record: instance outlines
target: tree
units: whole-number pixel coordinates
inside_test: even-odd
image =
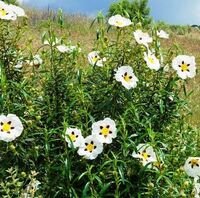
[[[111,5],[109,9],[108,14],[107,16],[110,17],[114,15],[119,14],[125,17],[129,17],[135,24],[140,22],[141,23],[145,26],[151,23],[152,20],[150,16],[150,9],[148,6],[148,0],[121,0],[119,1],[111,4]]]

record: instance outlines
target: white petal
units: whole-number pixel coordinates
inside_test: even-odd
[[[105,120],[101,120],[92,124],[92,135],[95,135],[98,140],[102,143],[106,143],[109,144],[111,143],[113,138],[116,138],[117,134],[116,133],[116,126],[115,122],[112,119],[108,118],[103,119]],[[109,126],[109,131],[111,131],[111,133],[107,134],[106,138],[103,134],[100,134],[102,129],[100,128],[102,127],[106,127]]]
[[[99,53],[101,52],[97,51],[93,51],[89,53],[88,56],[88,60],[90,64],[94,66],[95,65],[101,67],[103,66],[103,61],[104,63],[105,58],[100,58]],[[95,58],[95,62],[94,60]]]
[[[184,165],[184,169],[186,173],[190,176],[195,178],[196,177],[200,177],[200,157],[189,157],[186,161]],[[199,166],[194,165],[193,168],[190,162],[192,161],[190,160],[198,160],[198,162]]]
[[[0,140],[2,140],[8,142],[12,141],[21,135],[21,134],[23,130],[23,126],[20,120],[16,115],[12,114],[8,114],[7,116],[1,115],[0,118],[0,124],[1,122],[4,123],[11,122],[11,127],[14,127],[14,129],[12,129],[9,131],[10,133],[2,131],[1,130],[3,129],[1,125],[0,126]]]
[[[134,75],[133,70],[130,66],[122,66],[119,68],[118,69],[115,74],[115,79],[119,82],[121,82],[124,87],[128,89],[135,88],[137,85],[138,80],[136,76]],[[127,73],[127,75],[132,77],[129,82],[126,81],[123,76],[124,76],[125,73]]]
[[[21,8],[21,7],[13,5],[9,5],[9,6],[14,13],[18,16],[21,17],[26,16],[25,13],[24,9]]]
[[[108,21],[109,24],[117,27],[123,27],[131,25],[132,23],[130,19],[123,17],[120,15],[116,15],[111,17],[110,17]]]
[[[158,31],[157,32],[157,36],[161,38],[168,39],[169,39],[169,34],[162,30]]]
[[[80,147],[79,146],[78,154],[85,157],[87,159],[93,160],[94,159],[103,151],[103,144],[100,142],[99,141],[96,136],[92,135],[89,136],[85,138],[85,143],[86,143],[90,144],[92,140],[95,147],[96,145],[96,148],[91,151],[93,152],[90,152],[86,150],[85,151],[86,146],[85,144]]]

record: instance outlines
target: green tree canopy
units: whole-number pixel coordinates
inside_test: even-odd
[[[129,17],[134,23],[139,23],[140,21],[143,25],[147,25],[152,22],[150,21],[152,20],[150,16],[150,9],[148,6],[148,0],[120,0],[120,1],[112,3],[109,9],[108,14],[107,16],[110,17],[113,15],[119,14],[125,17]]]

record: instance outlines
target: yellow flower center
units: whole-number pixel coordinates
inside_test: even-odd
[[[87,151],[92,152],[93,151],[95,147],[93,143],[92,145],[91,143],[86,146]]]
[[[123,22],[121,21],[116,21],[116,25],[118,26],[122,26],[123,24]]]
[[[155,62],[153,58],[152,57],[148,57],[148,61],[152,64],[156,63]]]
[[[92,58],[92,60],[95,64],[99,59],[99,58],[100,57],[96,56]]]
[[[12,126],[8,123],[3,123],[2,128],[3,132],[6,132],[10,131],[11,127]]]
[[[7,13],[4,8],[0,8],[0,15],[2,16],[6,16],[7,14]]]
[[[144,159],[147,160],[150,156],[147,152],[143,151],[145,152],[141,152],[143,153],[141,154]]]
[[[192,169],[194,166],[200,167],[199,166],[199,162],[198,164],[199,160],[197,159],[193,159],[188,163],[191,164]]]
[[[72,142],[76,141],[76,136],[77,135],[73,134],[68,135],[70,136],[71,141],[74,141]]]
[[[189,68],[190,64],[186,64],[183,60],[182,62],[179,66],[182,72],[187,71],[189,71]]]
[[[131,81],[132,77],[133,76],[130,76],[126,73],[128,72],[126,72],[123,77],[125,81],[129,83]]]
[[[185,64],[181,64],[181,70],[183,71],[187,71],[188,69],[188,65],[184,63]]]
[[[108,135],[110,130],[108,129],[110,128],[104,127],[101,131],[102,135],[106,135],[107,136]]]

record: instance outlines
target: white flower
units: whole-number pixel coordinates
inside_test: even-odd
[[[143,166],[145,166],[150,163],[157,162],[157,158],[152,146],[151,146],[148,144],[139,144],[137,147],[137,152],[133,152],[132,155],[132,157],[141,159]]]
[[[199,178],[200,176],[200,157],[189,157],[186,161],[184,165],[184,169],[188,176],[194,177],[195,178]]]
[[[57,48],[61,53],[71,53],[77,50],[78,49],[77,46],[70,46],[62,45],[58,45]]]
[[[12,141],[21,135],[21,134],[23,130],[23,126],[20,120],[16,115],[12,114],[8,114],[7,116],[3,115],[0,115],[0,140],[2,140],[8,142]]]
[[[17,15],[15,14],[10,6],[2,1],[0,1],[0,19],[7,20],[15,20],[17,19]]]
[[[58,47],[57,45],[57,49],[62,53],[69,52],[69,47],[64,45],[59,45]]]
[[[144,52],[144,60],[146,61],[147,65],[150,69],[153,69],[157,71],[160,69],[160,64],[159,59],[156,58],[155,54],[153,54],[149,49],[147,54],[147,52]]]
[[[103,149],[103,145],[96,137],[96,136],[91,135],[87,137],[86,136],[84,144],[80,147],[79,146],[78,154],[85,157],[87,159],[93,160],[94,159],[101,153],[102,153]]]
[[[187,77],[192,78],[196,75],[196,65],[195,58],[194,56],[180,55],[176,57],[175,57],[172,62],[172,66],[174,70],[176,70],[179,77],[183,79],[186,79]]]
[[[137,43],[140,44],[142,44],[146,46],[147,48],[148,46],[148,44],[152,42],[152,37],[150,37],[148,33],[146,33],[142,32],[139,28],[138,30],[136,30],[133,34]]]
[[[110,17],[108,21],[109,24],[117,27],[123,27],[131,25],[132,23],[130,19],[123,17],[120,15],[116,15],[111,17]]]
[[[33,178],[27,186],[25,192],[22,193],[20,197],[25,198],[31,198],[35,197],[35,194],[38,189],[39,189],[39,185],[41,184],[40,181],[39,181],[34,178],[34,180]]]
[[[82,135],[80,130],[76,128],[67,128],[65,135],[65,139],[68,144],[68,145],[71,149],[73,143],[73,147],[78,148],[76,147],[80,147],[83,143],[84,145],[84,139]]]
[[[168,39],[169,39],[169,34],[164,31],[165,30],[159,30],[161,31],[157,31],[157,36],[161,38]]]
[[[195,197],[193,198],[200,198],[200,183],[195,183],[194,186],[194,195]]]
[[[26,16],[24,9],[21,8],[21,7],[14,5],[10,4],[9,7],[18,17],[22,17]]]
[[[27,191],[29,192],[34,189],[35,191],[39,189],[39,184],[40,186],[41,182],[35,179],[33,179],[29,184],[27,187]]]
[[[89,53],[88,56],[88,60],[91,65],[96,66],[102,67],[103,66],[103,62],[107,61],[106,60],[106,58],[100,58],[99,53],[101,52],[97,51],[93,51]]]
[[[138,78],[134,75],[132,67],[128,66],[122,66],[116,71],[115,78],[118,82],[121,82],[124,87],[128,89],[135,88],[137,86]]]
[[[32,66],[36,66],[39,67],[43,62],[43,61],[40,56],[41,55],[36,54],[36,55],[32,57],[34,58],[30,61],[27,62]]]
[[[24,62],[20,61],[14,66],[14,68],[19,69],[21,69],[23,67],[23,63]]]
[[[54,46],[59,45],[59,44],[61,41],[61,39],[59,39],[56,37],[52,40],[49,39],[44,41],[43,44],[46,45],[51,45],[51,43],[53,47]]]
[[[105,120],[101,120],[92,124],[92,135],[95,135],[101,143],[105,143],[109,144],[112,143],[112,139],[115,138],[116,138],[117,134],[116,133],[116,126],[115,122],[112,119],[108,118],[103,119]]]

